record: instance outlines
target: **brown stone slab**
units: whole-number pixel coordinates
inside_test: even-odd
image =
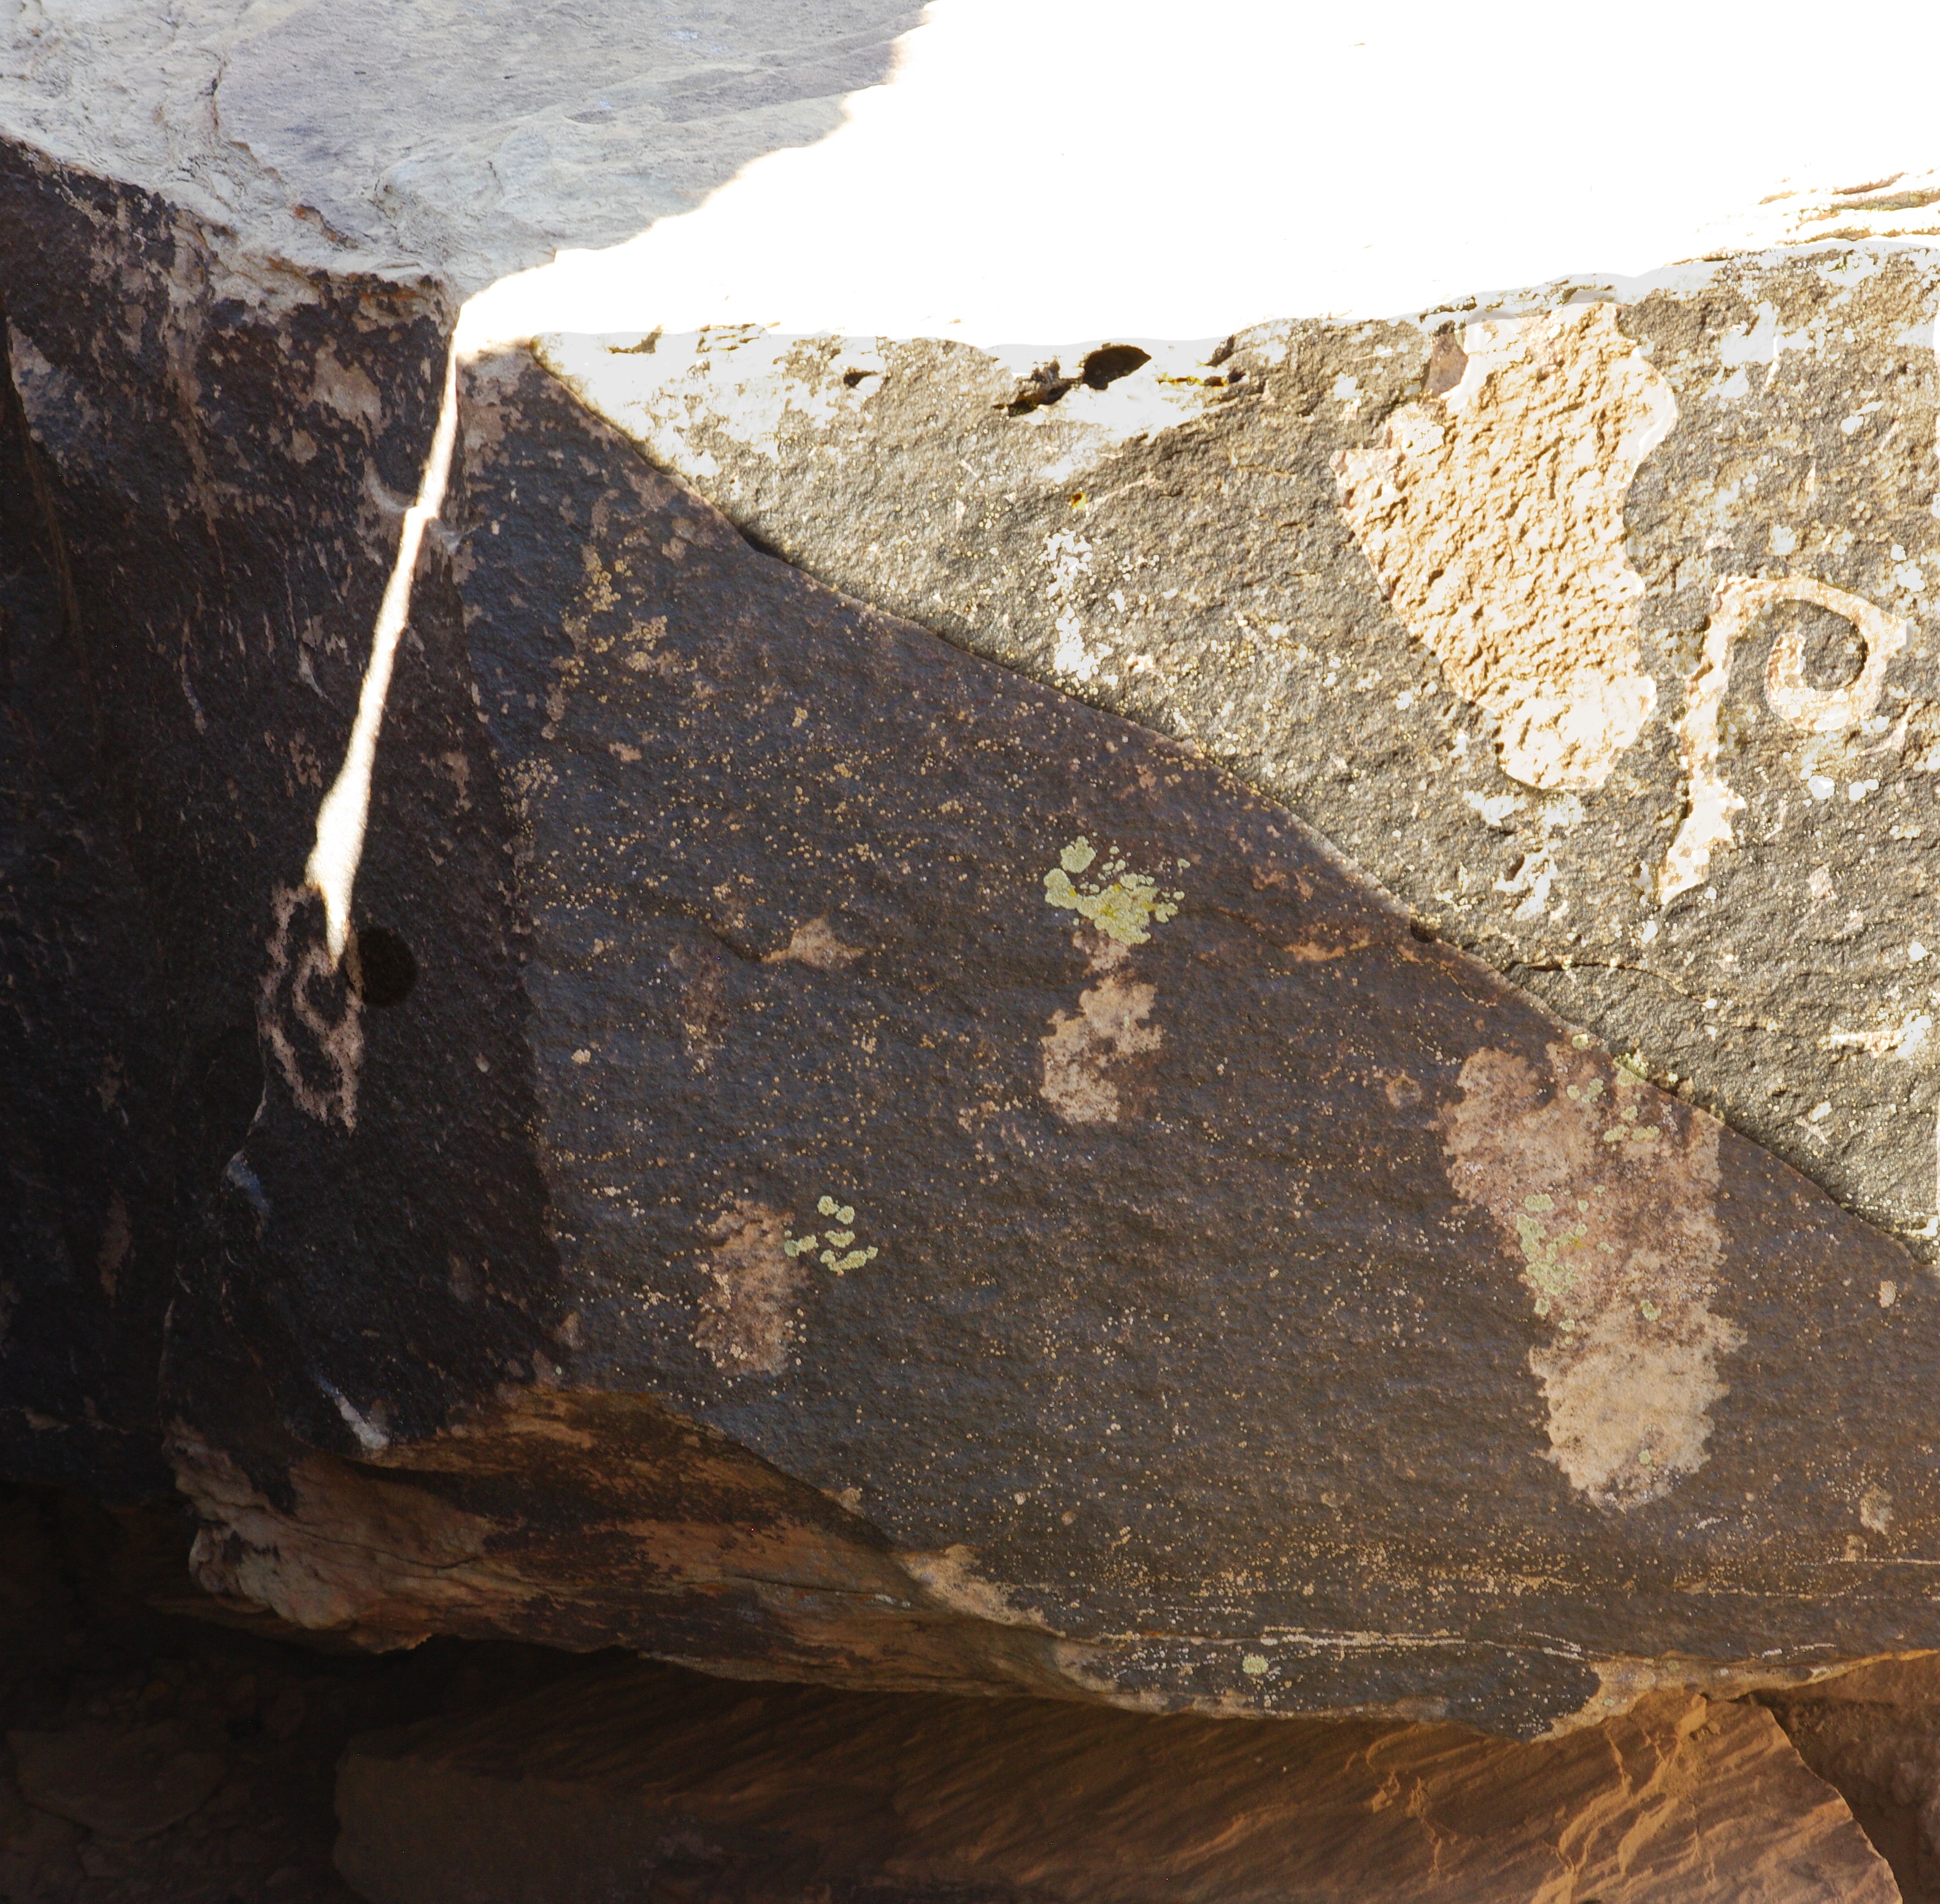
[[[1299,1720],[1246,1726],[1184,1717],[1154,1720],[1014,1700],[978,1701],[730,1686],[645,1667],[599,1674],[469,1722],[438,1721],[354,1741],[340,1768],[338,1869],[375,1904],[586,1904],[611,1896],[973,1898],[1112,1904],[1379,1904],[1432,1897],[1439,1904],[1889,1904],[1899,1892],[1838,1795],[1808,1772],[1762,1709],[1666,1693],[1567,1740],[1523,1746],[1456,1728]]]

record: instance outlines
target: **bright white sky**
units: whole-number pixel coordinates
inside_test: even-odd
[[[1940,8],[1864,0],[1834,10],[1652,0],[1621,8],[1535,0],[1480,5],[1452,0],[1237,0],[1203,11],[1148,0],[936,0],[887,84],[853,96],[847,123],[821,144],[763,157],[697,209],[605,252],[577,252],[493,288],[468,327],[474,337],[759,322],[789,333],[951,336],[980,344],[1216,335],[1270,317],[1393,313],[1573,273],[1633,276],[1709,249],[1757,248],[1774,236],[1787,207],[1758,203],[1789,185],[1836,188],[1940,163],[1930,95],[1940,64]]]

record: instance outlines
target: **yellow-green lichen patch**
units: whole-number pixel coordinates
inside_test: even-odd
[[[1060,851],[1060,864],[1045,875],[1045,903],[1054,907],[1073,910],[1111,939],[1129,947],[1148,942],[1151,925],[1172,919],[1184,897],[1182,891],[1161,889],[1156,876],[1133,871],[1122,855],[1107,851],[1100,864],[1099,851],[1081,834]]]
[[[1640,1124],[1636,1104],[1627,1102],[1619,1106],[1619,1122],[1606,1128],[1601,1135],[1601,1141],[1606,1144],[1630,1144],[1646,1146],[1655,1143],[1662,1134],[1658,1125]]]
[[[822,1232],[789,1237],[782,1244],[785,1254],[792,1257],[819,1254],[816,1260],[837,1275],[864,1266],[880,1254],[876,1245],[858,1247],[854,1207],[839,1202],[833,1196],[825,1194],[819,1199],[816,1208],[820,1216],[833,1220],[832,1226]]]
[[[1526,1263],[1522,1279],[1536,1296],[1536,1313],[1546,1317],[1553,1306],[1563,1301],[1580,1279],[1581,1264],[1563,1261],[1565,1253],[1580,1248],[1588,1234],[1589,1224],[1580,1219],[1550,1235],[1533,1211],[1545,1214],[1554,1210],[1554,1200],[1545,1194],[1525,1197],[1525,1211],[1516,1213],[1514,1223]]]

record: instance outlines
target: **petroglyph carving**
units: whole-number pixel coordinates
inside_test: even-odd
[[[785,1223],[780,1214],[757,1202],[738,1198],[710,1224],[706,1232],[714,1242],[707,1266],[715,1287],[702,1298],[694,1340],[721,1370],[732,1374],[778,1374],[783,1370],[798,1322],[794,1306],[807,1275],[784,1245]]]
[[[1145,1022],[1155,998],[1155,987],[1115,970],[1079,996],[1076,1013],[1057,1012],[1042,1043],[1042,1095],[1064,1121],[1075,1124],[1116,1123],[1124,1104],[1121,1088],[1109,1074],[1129,1060],[1158,1049],[1162,1043],[1162,1032]]]
[[[1728,1391],[1716,1375],[1719,1359],[1743,1344],[1743,1332],[1710,1308],[1721,1243],[1716,1214],[1719,1126],[1704,1114],[1661,1094],[1598,1054],[1550,1045],[1547,1077],[1522,1057],[1488,1049],[1471,1056],[1460,1075],[1462,1096],[1441,1125],[1450,1182],[1463,1200],[1486,1211],[1521,1259],[1521,1278],[1552,1329],[1550,1344],[1530,1354],[1548,1407],[1549,1456],[1577,1489],[1600,1505],[1626,1510],[1661,1496],[1705,1461],[1712,1406]]]
[[[316,1120],[354,1131],[363,1047],[362,1001],[330,949],[316,914],[319,905],[308,889],[280,888],[273,895],[273,925],[268,945],[269,964],[258,990],[258,1028],[298,1107]]]
[[[764,955],[763,962],[768,964],[796,962],[826,973],[843,970],[862,955],[862,949],[842,943],[825,916],[818,916],[793,928],[788,946]]]
[[[1395,410],[1381,447],[1342,451],[1334,465],[1344,514],[1402,624],[1435,654],[1451,688],[1496,717],[1502,771],[1539,789],[1594,789],[1605,783],[1618,754],[1633,742],[1656,704],[1655,684],[1640,668],[1636,609],[1645,586],[1624,554],[1624,501],[1638,468],[1676,419],[1670,388],[1618,327],[1615,306],[1594,304],[1467,326],[1460,346],[1438,338],[1424,398]],[[1435,371],[1460,359],[1460,376],[1451,385]]]
[[[1689,781],[1688,806],[1659,873],[1658,897],[1661,905],[1707,879],[1713,851],[1733,841],[1731,815],[1746,804],[1719,770],[1719,717],[1735,649],[1766,609],[1786,600],[1808,602],[1850,621],[1865,643],[1867,656],[1857,677],[1842,687],[1816,689],[1805,678],[1801,647],[1795,631],[1785,631],[1772,643],[1764,685],[1768,705],[1781,719],[1807,734],[1827,734],[1848,731],[1871,714],[1882,691],[1887,668],[1908,642],[1908,625],[1862,599],[1810,577],[1728,577],[1718,585],[1701,656],[1687,682],[1686,708],[1679,730],[1680,756]]]

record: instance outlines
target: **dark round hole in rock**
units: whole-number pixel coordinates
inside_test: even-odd
[[[1804,677],[1811,688],[1823,692],[1846,687],[1858,678],[1866,660],[1866,644],[1855,625],[1844,617],[1808,602],[1782,602],[1774,605],[1768,618],[1774,639],[1789,635],[1798,642]]]
[[[382,927],[360,928],[355,934],[348,964],[351,985],[365,1005],[378,1008],[393,1007],[403,1002],[413,988],[417,977],[417,964],[409,947],[398,935]]]
[[[1081,379],[1088,388],[1101,390],[1150,361],[1150,353],[1137,346],[1127,344],[1107,344],[1089,352],[1081,361]]]

